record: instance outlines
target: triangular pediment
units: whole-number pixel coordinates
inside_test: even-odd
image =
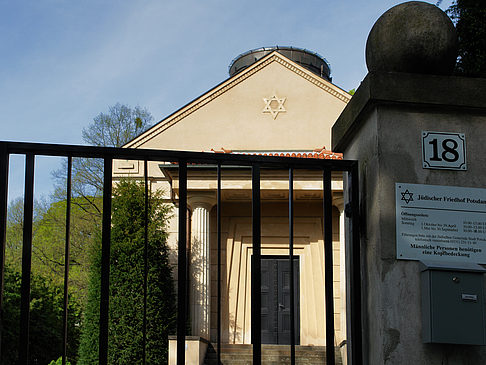
[[[249,67],[223,82],[167,117],[125,145],[129,148],[149,148],[206,151],[223,147],[235,150],[304,150],[323,146],[330,147],[330,128],[351,97],[348,93],[326,80],[316,75],[276,51],[259,60]]]

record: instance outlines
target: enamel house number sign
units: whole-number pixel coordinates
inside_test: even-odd
[[[423,168],[434,169],[467,170],[466,157],[466,150],[465,135],[461,133],[437,132],[427,131],[422,131],[422,146]]]

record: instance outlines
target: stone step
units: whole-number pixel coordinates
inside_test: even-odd
[[[221,363],[218,365],[251,365],[253,358],[251,345],[230,345],[226,344],[221,347]],[[321,365],[326,363],[326,350],[325,346],[296,346],[296,364],[303,365]],[[281,364],[285,365],[290,364],[290,346],[286,345],[262,345],[262,365],[277,365]],[[207,352],[204,365],[217,365],[217,352],[211,345]],[[336,364],[342,364],[340,353],[336,348]]]

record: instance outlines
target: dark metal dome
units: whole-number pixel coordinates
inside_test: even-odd
[[[326,59],[314,52],[304,49],[294,47],[280,46],[276,46],[272,47],[265,47],[251,50],[241,54],[232,61],[229,67],[229,75],[231,77],[254,63],[265,56],[275,51],[276,51],[305,68],[317,75],[330,81],[333,79],[330,76],[331,71],[330,66]]]

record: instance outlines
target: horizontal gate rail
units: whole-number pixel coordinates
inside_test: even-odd
[[[285,169],[291,167],[298,169],[321,169],[325,167],[332,169],[334,171],[350,171],[356,162],[348,160],[326,159],[309,158],[232,154],[165,150],[143,149],[136,149],[74,145],[43,144],[37,143],[13,142],[0,142],[0,146],[5,146],[8,154],[21,154],[32,153],[36,155],[66,157],[105,158],[109,156],[113,159],[120,159],[158,161],[176,162],[181,161],[187,161],[188,164],[214,164],[248,166],[258,164],[262,167],[282,168]]]
[[[362,363],[361,285],[358,192],[358,166],[356,161],[309,158],[196,152],[146,149],[135,149],[13,142],[0,142],[0,280],[0,341],[3,332],[3,295],[5,260],[9,156],[15,154],[26,155],[24,210],[24,228],[22,264],[21,314],[19,356],[19,364],[27,365],[29,360],[29,305],[32,244],[32,229],[34,164],[36,156],[55,156],[68,158],[67,200],[71,198],[71,171],[73,158],[96,158],[104,160],[103,191],[101,282],[99,342],[99,364],[108,364],[109,330],[109,305],[111,224],[112,175],[113,159],[144,161],[145,204],[144,235],[144,293],[143,356],[142,363],[146,362],[147,279],[148,261],[147,256],[148,228],[148,161],[169,162],[178,172],[179,186],[178,195],[177,310],[177,365],[185,364],[185,339],[187,324],[188,263],[187,254],[188,237],[187,188],[188,172],[192,166],[205,165],[217,174],[217,294],[217,358],[220,363],[221,339],[222,298],[221,287],[221,185],[225,168],[244,167],[251,173],[252,210],[251,311],[251,341],[253,345],[253,365],[261,364],[262,355],[261,312],[261,227],[262,223],[260,187],[263,173],[271,169],[288,171],[289,211],[289,261],[291,278],[290,307],[291,332],[290,336],[291,364],[295,364],[296,358],[295,350],[296,340],[294,284],[294,177],[296,171],[311,170],[322,173],[322,210],[324,247],[325,301],[327,364],[335,364],[335,344],[333,276],[332,207],[332,172],[342,172],[346,177],[345,197],[347,201],[345,213],[350,234],[349,257],[352,264],[349,270],[351,311],[349,325],[351,334],[347,341],[353,365]],[[64,283],[63,364],[66,363],[67,321],[67,280],[69,269],[69,241],[70,203],[66,210],[65,278]],[[0,353],[9,349],[0,348]]]

